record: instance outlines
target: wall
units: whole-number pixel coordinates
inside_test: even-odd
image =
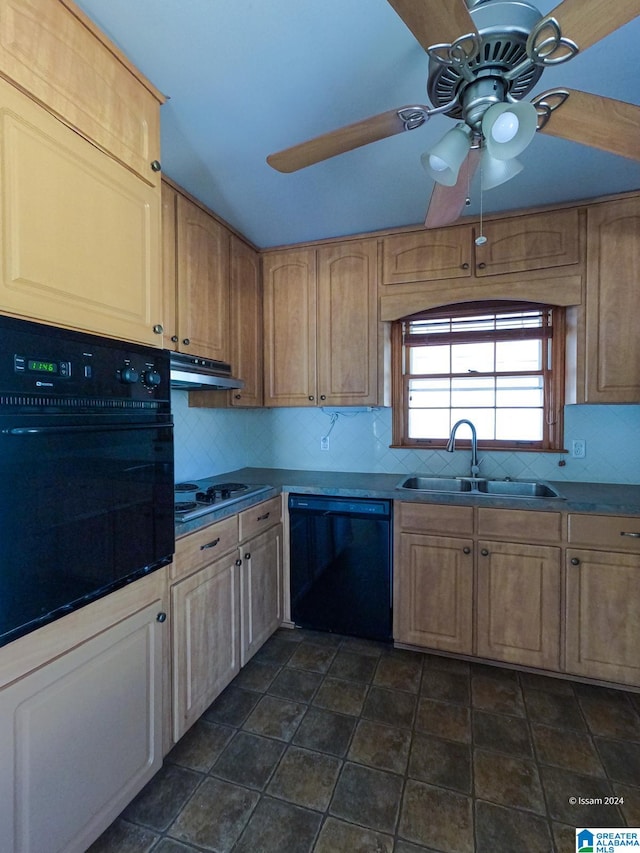
[[[187,392],[175,390],[172,394],[176,442],[176,481],[221,474],[246,466],[406,474],[416,472],[467,474],[469,465],[469,451],[459,450],[452,454],[440,451],[391,450],[391,409],[382,409],[355,413],[343,408],[329,437],[329,451],[320,451],[320,439],[330,428],[329,410],[299,408],[235,411],[188,408]],[[589,406],[566,406],[565,411],[565,446],[570,447],[572,439],[585,439],[587,451],[585,459],[573,459],[568,454],[546,453],[480,453],[482,474],[495,477],[529,478],[591,482],[640,483],[640,405]],[[460,438],[465,436],[461,427]]]

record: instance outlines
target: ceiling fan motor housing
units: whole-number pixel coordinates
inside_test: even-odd
[[[431,59],[427,87],[428,95],[434,107],[441,107],[456,100],[455,106],[444,113],[455,119],[462,119],[470,126],[477,130],[487,109],[495,103],[504,102],[507,95],[516,100],[520,100],[535,86],[543,71],[543,66],[530,65],[511,81],[505,80],[503,75],[527,58],[526,44],[529,34],[542,17],[538,9],[529,3],[514,0],[467,0],[473,20],[481,39],[480,51],[466,63],[474,78],[471,82],[465,78],[455,63],[443,64]]]

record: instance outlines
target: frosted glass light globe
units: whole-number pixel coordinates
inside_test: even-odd
[[[496,119],[491,129],[491,134],[494,140],[499,143],[506,143],[511,141],[517,134],[519,127],[519,121],[516,114],[509,111],[505,111]]]
[[[429,158],[429,164],[432,169],[439,172],[447,169],[448,165],[443,159],[434,154],[430,154],[428,160]]]

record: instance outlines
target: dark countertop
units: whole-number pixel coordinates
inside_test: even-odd
[[[558,510],[605,514],[640,515],[640,485],[551,481],[541,481],[552,486],[562,498],[528,498],[456,493],[420,492],[395,488],[408,474],[379,474],[248,467],[225,473],[225,477],[249,484],[269,484],[273,490],[188,522],[176,524],[176,537],[181,536],[248,508],[283,491],[338,496],[377,498],[437,504],[486,506],[500,508],[514,508],[538,510]]]

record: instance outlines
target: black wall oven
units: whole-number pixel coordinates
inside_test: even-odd
[[[0,646],[170,562],[174,549],[173,439],[169,384],[169,354],[164,351],[60,329],[0,316]]]

